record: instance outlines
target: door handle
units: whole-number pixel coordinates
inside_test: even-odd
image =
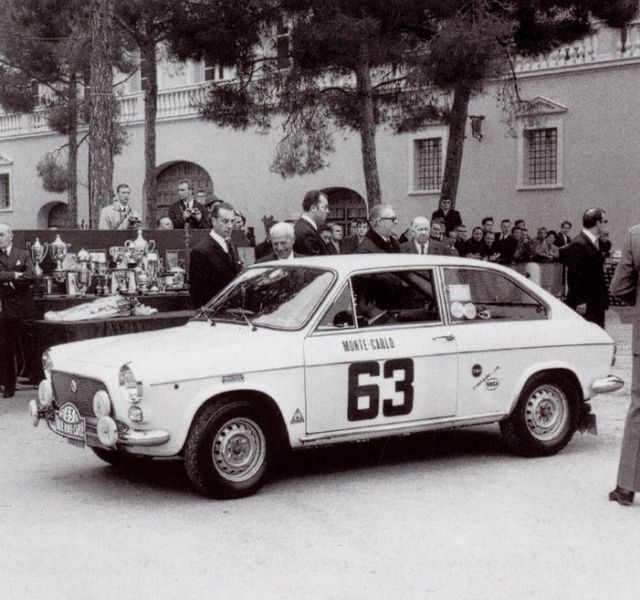
[[[443,335],[434,337],[431,339],[435,340],[433,341],[443,339],[447,341],[453,341],[455,338],[456,337],[452,334],[446,334],[448,335]]]

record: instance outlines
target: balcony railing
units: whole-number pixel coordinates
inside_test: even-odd
[[[604,28],[578,42],[560,47],[548,54],[529,58],[518,58],[514,64],[517,75],[530,76],[561,70],[581,69],[588,66],[601,67],[637,61],[640,62],[640,20],[623,30]],[[163,121],[197,117],[199,111],[198,105],[206,98],[207,82],[176,88],[160,90],[158,94],[157,115],[158,121]],[[0,139],[24,137],[51,133],[43,113],[37,111],[32,114],[0,114]],[[119,116],[120,122],[124,125],[140,123],[144,122],[144,92],[118,96]]]

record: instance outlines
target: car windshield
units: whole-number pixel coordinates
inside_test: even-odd
[[[261,326],[287,330],[295,330],[301,328],[308,320],[331,286],[335,276],[332,271],[303,267],[286,266],[288,267],[270,267],[250,269],[238,277],[224,293],[206,305],[195,319],[207,319],[213,321],[229,321],[240,322],[255,326]]]

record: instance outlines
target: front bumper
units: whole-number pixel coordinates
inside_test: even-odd
[[[624,381],[620,377],[613,375],[606,376],[608,377],[597,379],[591,383],[591,389],[595,394],[607,393],[611,393],[616,391],[620,389],[624,386]]]

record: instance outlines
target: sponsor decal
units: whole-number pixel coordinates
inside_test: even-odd
[[[55,413],[54,422],[54,428],[59,434],[70,440],[74,440],[84,445],[86,438],[86,420],[80,414],[77,408],[72,403],[66,403]]]
[[[246,380],[243,374],[232,374],[230,375],[226,375],[222,376],[222,383],[225,384],[242,383]]]
[[[290,422],[292,424],[297,424],[302,423],[304,422],[304,418],[300,410],[301,409],[296,409],[296,410]]]
[[[473,377],[479,377],[482,373],[482,369],[481,365],[477,364],[476,364],[472,366],[471,372]]]
[[[497,365],[493,370],[488,373],[474,385],[472,389],[475,390],[483,384],[486,384],[487,388],[492,390],[497,388],[499,384],[498,379],[492,376],[501,368]],[[489,380],[492,380],[492,384],[488,384]],[[493,382],[495,380],[495,385]]]
[[[499,386],[499,381],[496,377],[492,377],[486,380],[486,388],[489,390],[494,390],[498,388]]]
[[[343,352],[371,351],[372,350],[386,350],[395,348],[395,343],[393,337],[378,337],[374,338],[358,338],[343,340],[342,343]]]

